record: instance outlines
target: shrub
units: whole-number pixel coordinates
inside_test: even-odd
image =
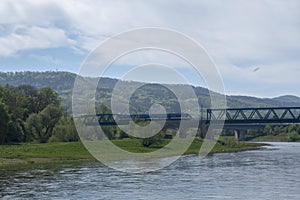
[[[287,140],[290,142],[294,142],[298,140],[300,140],[300,135],[295,131],[291,131],[293,132],[289,132],[287,135],[289,136],[287,136]]]

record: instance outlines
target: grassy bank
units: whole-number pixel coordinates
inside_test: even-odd
[[[31,144],[4,145],[0,146],[0,166],[8,165],[13,164],[30,164],[37,163],[60,162],[87,161],[91,161],[95,160],[85,148],[81,142],[70,142],[60,143],[55,143]],[[154,151],[159,149],[169,143],[171,141],[166,139],[162,141],[159,145],[155,145],[150,147],[143,147],[139,139],[125,139],[121,140],[116,140],[112,141],[114,144],[127,151],[138,153],[144,153]],[[262,144],[252,143],[247,143],[241,142],[237,143],[232,141],[230,141],[223,144],[218,142],[214,147],[211,153],[227,152],[234,152],[255,149],[263,145]],[[199,139],[195,139],[191,145],[185,153],[186,154],[198,154],[203,141]],[[100,144],[103,141],[99,141]]]
[[[291,140],[288,135],[289,134],[283,133],[282,134],[274,135],[260,136],[253,139],[250,141],[259,142],[291,142]],[[298,139],[293,142],[300,142],[300,139]]]
[[[81,142],[59,142],[55,143],[29,144],[7,145],[0,145],[0,166],[11,164],[29,164],[38,163],[59,162],[75,161],[88,160],[93,160],[93,157],[89,153],[84,147]]]

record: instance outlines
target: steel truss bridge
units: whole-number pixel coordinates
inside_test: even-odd
[[[201,120],[208,124],[212,122],[217,123],[222,121],[226,124],[281,124],[300,123],[300,107],[273,107],[269,108],[267,107],[265,108],[238,108],[216,109],[207,109],[206,118],[202,119]],[[129,121],[137,119],[144,121],[160,121],[164,120],[168,121],[191,120],[198,120],[192,118],[189,114],[185,113],[169,113],[167,114],[155,114],[151,115],[147,114],[135,114],[131,115],[111,114],[106,114],[86,115],[82,116],[86,125],[101,125],[105,126],[120,125],[124,125],[129,123]]]
[[[216,109],[207,109],[206,114],[206,118],[197,118],[199,119],[192,118],[192,116],[186,113],[153,114],[154,115],[144,114],[123,115],[119,114],[103,114],[89,115],[81,116],[85,125],[92,126],[98,125],[105,126],[128,125],[132,121],[142,121],[146,122],[155,121],[160,122],[164,120],[166,121],[165,130],[170,126],[179,125],[181,120],[187,120],[193,124],[199,124],[209,126],[207,125],[214,124],[217,128],[219,124],[224,124],[223,129],[230,129],[235,130],[237,140],[244,140],[245,131],[252,128],[264,127],[267,124],[276,125],[280,125],[295,124],[300,123],[300,107],[266,107],[264,108],[238,108]]]
[[[114,114],[105,114],[87,115],[83,116],[84,118],[84,123],[87,125],[95,125],[108,126],[125,125],[129,124],[129,123],[132,119],[133,121],[137,120],[146,122],[155,121],[159,122],[164,120],[169,121],[171,121],[192,120],[193,119],[189,114],[183,113],[171,113],[167,114],[155,114],[151,115],[147,114],[134,114],[130,115]]]
[[[280,123],[278,124],[291,123],[300,123],[300,107],[275,107],[269,108],[239,108],[217,109],[207,109],[207,121],[215,121],[215,122],[224,120],[224,124],[266,124],[270,123],[273,124]]]

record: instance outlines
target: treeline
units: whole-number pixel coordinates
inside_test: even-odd
[[[50,141],[74,141],[78,140],[77,134],[72,117],[65,112],[60,106],[61,100],[57,92],[50,88],[46,87],[39,89],[29,85],[23,85],[16,87],[7,85],[4,87],[0,85],[0,144],[16,143],[21,142],[40,142],[42,143]]]
[[[284,126],[275,126],[267,125],[263,128],[259,129],[249,130],[247,135],[249,138],[253,138],[263,136],[275,136],[282,137],[283,139],[283,141],[293,142],[300,141],[300,126],[296,124],[290,124],[292,125]]]
[[[267,125],[263,128],[253,129],[249,129],[246,134],[246,140],[250,140],[259,137],[267,136],[276,137],[281,141],[293,142],[300,141],[300,125],[294,124],[290,124],[292,125],[284,126],[275,126]],[[234,134],[233,130],[223,130],[222,136],[230,136],[234,135]]]
[[[13,86],[26,85],[31,85],[37,88],[42,88],[47,86],[50,87],[56,91],[61,95],[65,93],[71,94],[72,90],[76,76],[77,75],[72,73],[66,72],[57,72],[53,71],[39,72],[23,71],[25,72],[19,71],[21,72],[0,72],[0,85],[4,85],[8,84]]]

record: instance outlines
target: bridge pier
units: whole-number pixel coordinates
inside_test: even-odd
[[[245,135],[247,130],[241,129],[239,130],[234,130],[236,140],[238,141],[242,141],[245,140]]]
[[[179,133],[179,137],[182,138],[186,138],[188,134],[188,132],[187,134],[188,129],[184,128],[180,130]]]

